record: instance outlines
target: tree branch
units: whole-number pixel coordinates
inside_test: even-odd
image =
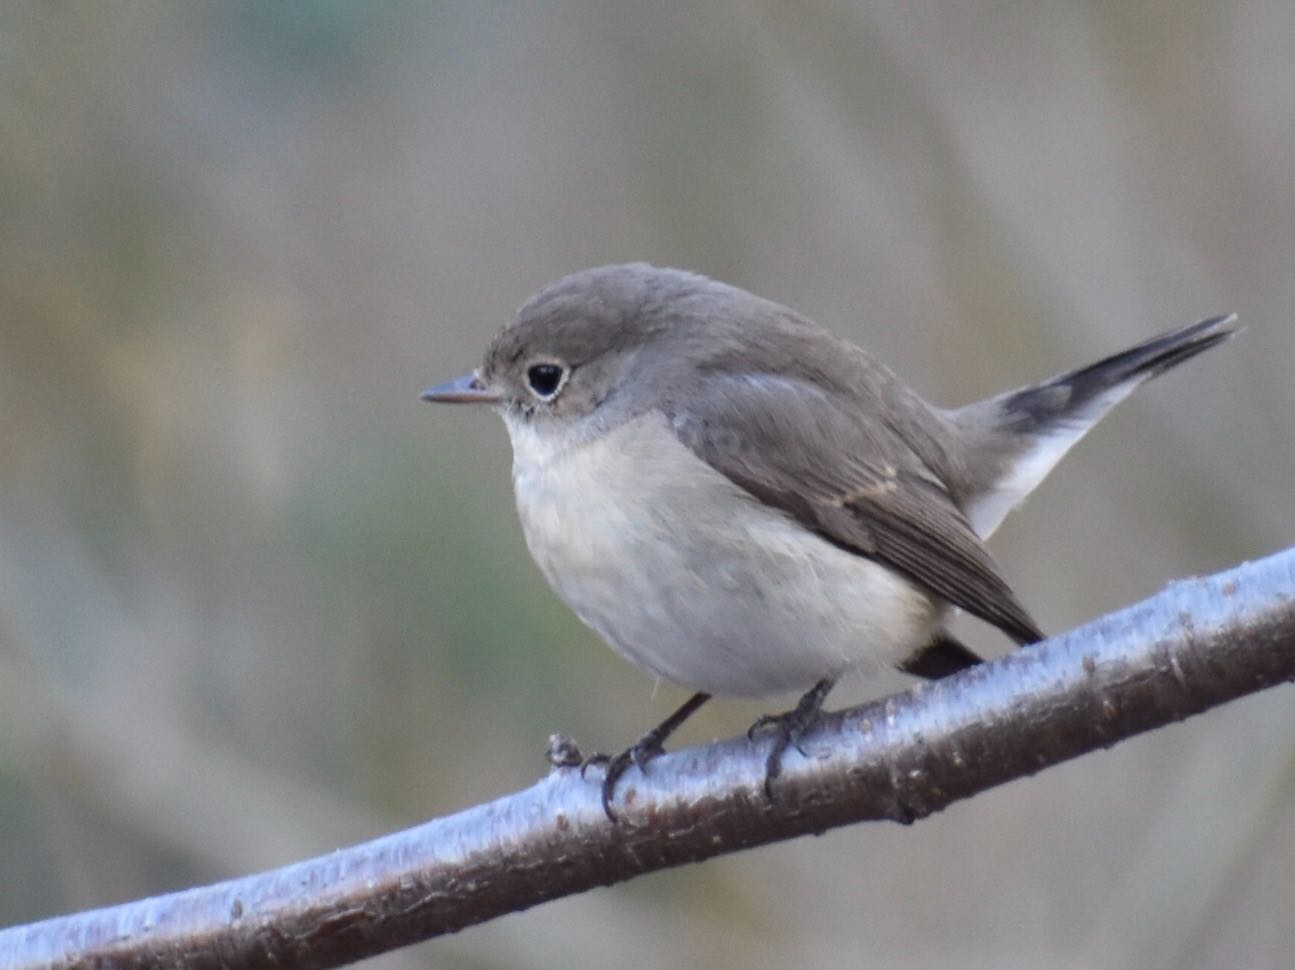
[[[0,968],[67,966],[330,967],[423,940],[540,903],[652,871],[862,820],[915,821],[975,793],[1295,677],[1295,549],[1204,579],[1177,582],[1152,599],[948,679],[832,716],[804,742],[805,755],[789,749],[772,804],[761,792],[768,741],[732,739],[653,760],[646,775],[632,769],[618,788],[619,825],[608,822],[599,803],[598,777],[583,779],[576,768],[559,768],[527,790],[362,845],[255,876],[0,931]]]

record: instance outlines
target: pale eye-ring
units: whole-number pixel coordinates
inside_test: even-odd
[[[567,375],[565,369],[559,364],[552,362],[540,362],[529,367],[526,373],[526,381],[531,391],[540,399],[546,401],[553,399],[561,389]]]

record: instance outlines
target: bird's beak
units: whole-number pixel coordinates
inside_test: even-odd
[[[430,402],[464,404],[498,404],[502,397],[499,392],[485,384],[474,372],[430,388],[420,394],[421,400]]]

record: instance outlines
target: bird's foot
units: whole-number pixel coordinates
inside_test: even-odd
[[[595,753],[581,764],[582,778],[589,765],[605,765],[605,770],[601,790],[601,801],[605,814],[613,823],[617,821],[616,816],[611,807],[617,781],[633,764],[645,773],[648,762],[664,753],[663,744],[685,720],[709,699],[709,694],[699,692],[694,694],[664,721],[647,733],[634,745],[614,757]]]
[[[601,804],[606,815],[613,822],[617,821],[612,805],[616,786],[619,780],[631,766],[637,766],[640,771],[646,772],[647,763],[664,753],[663,742],[658,730],[654,729],[629,748],[613,756],[601,753],[590,755],[581,765],[582,777],[590,766],[603,766],[604,772],[601,787]]]
[[[819,682],[799,700],[795,708],[782,714],[761,716],[747,732],[748,741],[754,741],[760,734],[773,734],[774,742],[766,759],[766,769],[764,783],[765,794],[771,801],[774,797],[773,782],[781,774],[783,757],[788,748],[794,746],[803,756],[808,754],[801,745],[802,738],[817,725],[822,716],[823,703],[835,680],[829,678]]]

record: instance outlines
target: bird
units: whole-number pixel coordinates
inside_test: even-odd
[[[512,444],[515,503],[529,552],[556,594],[615,650],[645,672],[694,692],[673,714],[620,754],[589,759],[604,764],[600,802],[613,822],[616,783],[632,765],[645,770],[673,732],[712,696],[754,697],[803,691],[794,709],[758,720],[748,736],[771,733],[764,788],[772,796],[785,752],[819,720],[827,694],[841,677],[896,669],[926,679],[941,679],[982,661],[946,628],[956,611],[970,613],[1024,647],[1045,638],[989,552],[985,541],[1079,439],[1138,386],[1234,335],[1233,313],[1174,329],[1085,367],[951,410],[931,404],[868,352],[780,304],[696,273],[634,262],[580,270],[551,283],[526,301],[489,345],[479,368],[422,392],[426,402],[485,405],[501,413]]]

